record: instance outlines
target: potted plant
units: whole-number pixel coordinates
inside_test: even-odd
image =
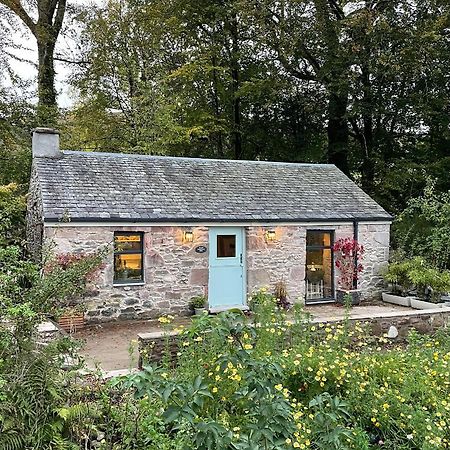
[[[450,288],[450,271],[446,270],[439,270],[427,264],[423,258],[417,257],[412,259],[394,262],[390,264],[384,275],[384,279],[388,282],[391,288],[392,293],[383,293],[383,300],[390,303],[400,304],[406,306],[410,306],[417,309],[426,309],[438,307],[442,305],[446,306],[445,295]]]
[[[389,265],[384,274],[384,279],[387,283],[389,287],[389,292],[383,292],[382,297],[383,301],[402,306],[411,307],[411,301],[414,297],[412,296],[413,286],[408,277],[408,273],[413,264],[413,261],[404,260],[404,261],[393,262]]]
[[[350,238],[342,238],[337,240],[333,246],[335,261],[335,265],[339,272],[338,285],[336,292],[336,301],[340,304],[344,305],[346,296],[351,296],[351,305],[359,305],[361,298],[361,291],[355,288],[360,274],[363,270],[363,266],[361,262],[364,252],[364,247],[354,239]]]
[[[196,296],[191,298],[190,305],[191,309],[193,310],[195,315],[200,315],[206,312],[206,309],[207,299],[205,296],[201,295],[200,296]]]

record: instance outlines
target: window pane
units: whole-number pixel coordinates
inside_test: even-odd
[[[217,235],[217,257],[236,257],[236,235]]]
[[[140,234],[131,235],[127,234],[115,234],[114,238],[115,250],[116,252],[127,251],[136,251],[140,252],[142,247],[141,236]]]
[[[115,255],[114,263],[114,281],[143,281],[142,272],[142,256],[139,252],[139,254],[123,254]]]
[[[306,245],[309,246],[331,246],[331,233],[327,232],[321,232],[307,231]]]
[[[308,249],[306,256],[306,286],[307,290],[306,295],[307,300],[312,299],[329,298],[333,296],[332,283],[332,256],[331,249],[322,249],[314,250]]]

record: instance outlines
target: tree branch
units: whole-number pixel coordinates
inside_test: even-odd
[[[66,7],[66,0],[59,0],[57,5],[57,9],[56,14],[53,25],[54,35],[55,33],[55,39],[56,39],[61,29],[64,18]]]
[[[0,3],[7,7],[12,11],[19,17],[32,33],[36,37],[36,25],[28,14],[23,7],[20,0],[0,0]]]
[[[344,11],[343,10],[339,5],[336,0],[329,0],[329,3],[330,7],[337,19],[338,20],[343,20],[345,17]]]
[[[82,65],[86,65],[90,63],[90,61],[86,60],[71,60],[66,58],[62,56],[55,56],[54,59],[56,61],[62,62],[70,64]]]

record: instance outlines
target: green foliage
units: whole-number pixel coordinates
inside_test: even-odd
[[[0,313],[5,319],[10,320],[23,331],[27,329],[27,337],[37,323],[50,314],[55,314],[70,301],[78,299],[86,290],[88,279],[88,275],[93,273],[101,264],[104,256],[104,250],[75,260],[66,266],[49,263],[45,275],[41,276],[37,265],[24,258],[22,250],[17,245],[0,248]]]
[[[313,410],[316,417],[316,426],[314,430],[314,434],[316,438],[318,448],[334,449],[338,450],[350,448],[349,443],[353,441],[353,437],[351,429],[346,427],[345,424],[350,421],[351,417],[349,410],[349,405],[338,397],[332,397],[327,391],[313,398],[309,403],[309,407]],[[366,449],[369,443],[366,440]],[[362,449],[363,447],[357,447]]]
[[[446,425],[450,419],[449,386],[445,383],[449,351],[448,334],[445,329],[432,338],[412,333],[407,346],[393,347],[384,337],[375,338],[359,325],[342,324],[318,326],[305,322],[305,316],[297,315],[293,323],[287,321],[287,315],[273,305],[259,311],[250,323],[243,316],[230,313],[196,319],[193,326],[182,333],[176,368],[167,362],[162,366],[145,366],[143,371],[112,382],[112,386],[122,392],[133,392],[136,402],[151,398],[159,408],[154,413],[163,419],[166,433],[182,442],[191,442],[197,449],[264,449],[315,448],[368,450],[383,445],[393,450],[411,448],[427,450],[448,447],[450,437]]]
[[[254,311],[256,311],[261,308],[267,307],[271,308],[275,305],[276,301],[276,297],[268,292],[267,288],[263,287],[256,291],[251,294],[248,299],[248,304],[250,308]]]
[[[207,303],[207,298],[204,296],[194,296],[196,297],[192,297],[189,304],[192,309],[194,309],[205,308],[205,307]]]
[[[439,270],[428,265],[423,258],[417,257],[410,260],[407,259],[389,264],[384,276],[385,280],[393,285],[395,291],[400,292],[405,295],[409,293],[417,293],[420,297],[429,298],[433,301],[438,302],[441,295],[450,291],[450,270]]]
[[[0,246],[15,244],[22,244],[25,236],[25,222],[26,202],[25,197],[17,185],[13,183],[4,186],[0,186]]]
[[[0,449],[44,449],[48,448],[63,449],[74,449],[68,438],[68,429],[78,423],[82,423],[88,414],[84,405],[68,405],[61,409],[60,405],[70,398],[72,388],[68,374],[61,369],[61,361],[57,356],[63,351],[67,352],[68,346],[62,348],[59,342],[51,344],[45,348],[37,348],[32,351],[18,347],[9,347],[10,343],[1,336],[0,341],[0,375],[3,382],[0,387],[0,395],[2,399],[0,403]]]
[[[450,269],[450,247],[448,244],[450,241],[450,191],[443,193],[437,193],[435,188],[436,182],[429,181],[422,196],[410,200],[406,209],[399,215],[394,224],[394,236],[396,245],[407,257],[420,256],[426,259],[429,263],[438,268],[443,269]]]
[[[76,295],[81,295],[86,288],[86,278],[102,261],[102,252],[82,258],[77,258],[64,266],[50,265],[43,278],[37,266],[23,257],[22,250],[17,246],[0,247],[0,351],[0,449],[54,449],[67,450],[77,448],[71,440],[72,433],[77,434],[86,417],[95,417],[85,404],[76,402],[72,395],[76,389],[72,384],[72,374],[63,370],[64,359],[68,356],[74,356],[75,347],[70,340],[60,339],[50,343],[41,342],[41,337],[36,332],[36,326],[59,307],[60,303]]]
[[[66,344],[53,344],[40,351],[24,353],[13,362],[0,355],[0,443],[4,448],[57,449],[92,448],[122,450],[157,448],[162,450],[211,449],[236,450],[263,449],[286,450],[294,448],[364,450],[375,449],[382,445],[391,450],[448,448],[450,441],[448,423],[450,419],[449,387],[446,383],[450,350],[448,332],[445,328],[432,337],[411,333],[405,346],[394,346],[383,337],[375,338],[358,324],[311,325],[299,310],[290,317],[273,303],[268,303],[250,320],[238,312],[195,318],[192,326],[181,332],[176,366],[165,357],[159,365],[145,365],[142,371],[104,382],[91,375],[88,383],[60,370],[58,353],[70,351]]]

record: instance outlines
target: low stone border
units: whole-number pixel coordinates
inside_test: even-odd
[[[370,326],[372,335],[379,336],[387,334],[394,340],[401,341],[405,339],[410,331],[413,329],[420,333],[425,334],[431,333],[450,324],[450,307],[443,307],[434,309],[405,311],[399,312],[388,312],[376,314],[365,314],[355,315],[348,319],[351,325],[357,322],[363,322]],[[164,353],[168,342],[171,353],[175,357],[178,350],[177,336],[180,332],[170,331],[163,331],[159,332],[143,333],[138,334],[139,368],[142,368],[142,351],[147,350],[150,355],[150,361],[159,361]],[[342,322],[346,319],[340,318],[321,319],[317,318],[310,321],[311,324],[328,323],[337,323]]]

